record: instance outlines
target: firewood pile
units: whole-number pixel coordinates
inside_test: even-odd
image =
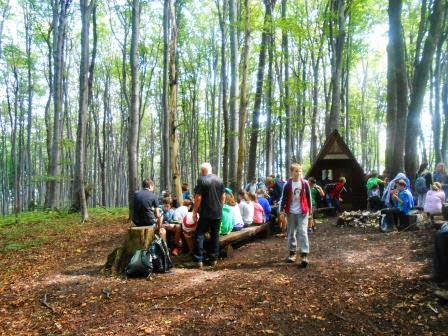
[[[378,227],[381,216],[381,211],[375,212],[363,211],[360,210],[356,211],[349,211],[351,212],[346,211],[341,214],[338,219],[336,225],[343,227],[358,227],[363,228],[374,227]]]

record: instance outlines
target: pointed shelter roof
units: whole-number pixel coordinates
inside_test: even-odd
[[[353,154],[346,144],[337,129],[330,133],[321,149],[318,154],[309,171],[310,173],[318,161],[323,160],[349,160],[353,161],[360,170],[363,171],[363,168],[361,167]]]

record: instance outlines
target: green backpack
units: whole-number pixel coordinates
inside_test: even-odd
[[[222,214],[222,218],[220,228],[220,235],[226,235],[231,232],[235,224],[235,220],[232,214],[231,208],[226,204],[223,207]]]
[[[153,271],[153,262],[151,252],[147,250],[137,250],[132,257],[127,266],[125,270],[125,275],[128,277],[150,277]]]

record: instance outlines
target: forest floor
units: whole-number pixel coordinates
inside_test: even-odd
[[[308,269],[299,269],[296,265],[284,263],[286,242],[284,236],[254,241],[236,250],[232,257],[220,261],[215,269],[194,269],[176,268],[170,273],[156,276],[151,280],[136,279],[128,280],[108,276],[101,271],[107,256],[115,247],[120,245],[127,228],[125,211],[110,213],[104,210],[95,212],[87,224],[78,224],[76,217],[44,219],[42,223],[26,221],[20,224],[22,235],[13,235],[15,223],[0,224],[0,335],[237,335],[241,334],[306,335],[379,335],[384,334],[435,335],[448,333],[448,305],[437,300],[433,294],[434,284],[417,280],[419,276],[429,270],[433,243],[433,231],[393,232],[384,235],[373,229],[347,228],[336,227],[333,219],[326,219],[310,237],[312,252]],[[47,306],[41,303],[45,296]]]

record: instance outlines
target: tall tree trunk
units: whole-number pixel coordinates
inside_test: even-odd
[[[274,31],[272,19],[272,14],[273,8],[275,4],[275,0],[265,0],[266,8],[268,15],[269,34],[268,41],[269,46],[268,53],[268,63],[267,86],[266,99],[265,103],[267,112],[267,117],[265,135],[265,152],[266,156],[265,161],[265,175],[267,176],[272,175],[273,159],[272,132],[271,126],[272,114],[273,86],[273,72],[274,50]]]
[[[53,18],[52,22],[53,38],[53,72],[54,76],[53,81],[53,127],[52,136],[51,153],[48,176],[50,180],[46,207],[53,208],[56,206],[59,199],[59,169],[60,147],[60,141],[62,136],[61,117],[62,112],[63,92],[64,55],[65,37],[65,33],[68,9],[72,0],[53,0],[52,3]]]
[[[444,120],[443,127],[441,151],[442,151],[442,162],[446,162],[447,158],[448,144],[448,62],[446,62],[444,68],[445,71],[444,76],[441,95],[442,97],[442,104]]]
[[[178,81],[176,65],[177,59],[177,45],[178,29],[176,17],[180,14],[175,12],[181,8],[179,4],[174,5],[172,0],[169,0],[171,27],[171,31],[169,71],[170,104],[169,108],[170,110],[170,142],[171,168],[174,181],[175,191],[177,199],[180,205],[182,202],[182,196],[181,177],[178,164],[178,143],[176,134],[177,124],[177,99]]]
[[[402,1],[389,0],[389,29],[388,64],[388,97],[387,128],[388,132],[387,145],[388,149],[386,153],[386,168],[391,174],[395,174],[403,170],[404,164],[404,136],[394,136],[399,131],[402,135],[406,129],[407,102],[408,90],[406,77],[405,58],[405,52],[401,19]]]
[[[31,8],[30,4],[25,4],[24,20],[25,22],[25,44],[26,48],[27,68],[27,92],[28,96],[27,107],[27,132],[26,155],[26,164],[27,186],[27,202],[29,205],[34,196],[32,181],[33,172],[32,165],[31,142],[32,119],[33,93],[34,90],[33,85],[32,75],[33,61],[31,56],[32,38],[32,17]],[[1,56],[1,50],[0,53]]]
[[[88,219],[88,214],[84,180],[85,160],[85,147],[86,129],[87,115],[89,107],[89,42],[90,22],[93,8],[95,5],[95,0],[81,0],[80,5],[82,25],[81,34],[81,56],[80,63],[79,86],[79,103],[78,124],[76,144],[76,149],[75,170],[73,182],[73,203],[72,207],[74,211],[79,211],[83,222]]]
[[[235,5],[235,0],[229,0],[229,22],[230,44],[230,64],[231,76],[229,98],[229,114],[230,124],[229,131],[230,129],[229,154],[229,183],[233,189],[236,189],[237,179],[238,146],[238,114],[236,110],[237,102],[237,86],[238,82],[237,67],[238,62],[237,47],[237,38],[236,34],[237,28],[236,10]]]
[[[284,67],[284,89],[283,102],[285,110],[285,176],[287,176],[291,160],[292,151],[291,150],[292,146],[291,139],[291,121],[289,85],[289,60],[288,37],[288,29],[286,25],[287,0],[282,0],[281,7],[281,16],[284,23],[282,29],[282,51]]]
[[[316,127],[318,111],[318,102],[319,80],[319,64],[320,56],[317,54],[317,58],[312,50],[311,55],[313,66],[313,107],[311,121],[311,134],[310,149],[311,163],[313,163],[317,156],[317,127]]]
[[[163,111],[162,144],[162,157],[161,170],[162,174],[161,179],[161,188],[164,190],[171,190],[170,150],[170,115],[168,99],[169,101],[169,84],[168,80],[169,72],[169,43],[170,21],[170,16],[169,12],[170,8],[170,0],[164,0],[163,19],[163,62],[162,85],[162,107]]]
[[[137,161],[138,145],[139,113],[139,84],[138,61],[138,48],[140,28],[140,21],[141,7],[140,0],[133,0],[132,5],[132,31],[131,40],[130,59],[131,81],[131,103],[128,133],[128,164],[129,168],[128,173],[128,198],[130,213],[132,213],[133,205],[133,194],[138,188],[138,184],[137,180],[138,176],[138,163]]]
[[[227,85],[228,87],[226,53],[227,35],[226,22],[228,2],[227,0],[223,0],[222,9],[219,4],[219,0],[217,0],[216,3],[218,8],[218,12],[221,34],[221,90],[222,118],[224,122],[224,149],[222,165],[223,170],[222,174],[224,183],[227,184],[228,180],[229,156],[229,142],[230,138],[229,133],[229,118],[227,96]]]
[[[442,15],[446,6],[446,1],[442,0],[434,0],[432,12],[429,18],[430,28],[425,41],[421,59],[415,69],[412,84],[412,92],[410,98],[409,111],[407,119],[407,125],[405,153],[405,168],[407,176],[412,179],[416,174],[418,163],[417,140],[416,133],[420,128],[420,116],[429,75],[429,71],[436,47],[440,38],[442,22]]]
[[[239,141],[238,156],[237,179],[236,186],[238,190],[243,187],[244,177],[243,172],[246,147],[246,131],[245,133],[247,118],[247,113],[248,99],[247,95],[248,67],[248,63],[250,40],[250,27],[249,14],[250,16],[249,0],[244,0],[244,8],[245,12],[244,17],[244,42],[242,58],[242,75],[240,89],[240,103],[239,112],[240,116],[239,121]]]
[[[345,0],[331,0],[331,8],[334,14],[334,18],[330,24],[330,35],[331,57],[331,67],[332,71],[331,78],[331,107],[326,134],[329,135],[334,130],[338,128],[341,108],[341,79],[342,73],[343,53],[345,41],[345,33],[346,7]]]
[[[256,89],[254,101],[254,108],[252,118],[252,123],[250,140],[249,159],[247,175],[247,180],[250,181],[254,178],[256,173],[257,151],[259,128],[259,118],[263,87],[264,71],[266,60],[266,47],[268,40],[269,31],[270,27],[269,28],[270,4],[270,0],[265,0],[265,12],[264,23],[260,47],[259,58],[257,73]]]

